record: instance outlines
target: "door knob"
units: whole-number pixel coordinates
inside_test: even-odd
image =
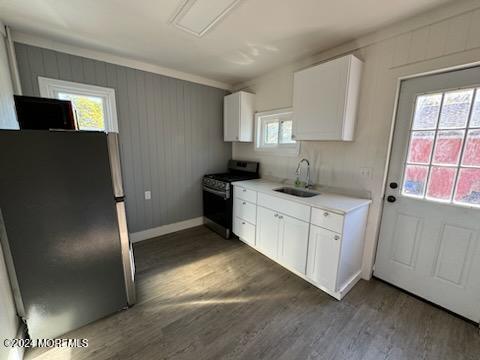
[[[391,189],[395,189],[398,188],[398,184],[395,182],[391,182],[389,185]]]
[[[387,201],[391,203],[394,203],[396,201],[396,197],[391,195],[387,197]]]

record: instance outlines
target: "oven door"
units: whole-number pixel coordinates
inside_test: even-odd
[[[232,222],[232,212],[233,204],[231,195],[229,191],[225,192],[216,190],[205,186],[203,188],[203,212],[205,220],[205,224],[210,228],[224,237],[229,238],[231,234]]]

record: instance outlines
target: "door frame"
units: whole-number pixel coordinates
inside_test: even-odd
[[[375,242],[373,258],[373,262],[370,271],[370,278],[373,277],[380,239],[380,231],[384,213],[385,200],[384,201],[387,190],[389,170],[391,159],[394,135],[395,135],[395,128],[397,123],[397,119],[401,88],[402,82],[408,80],[432,75],[436,75],[460,70],[464,70],[469,68],[480,67],[480,61],[475,61],[462,64],[444,67],[437,69],[429,70],[412,74],[402,75],[396,76],[396,83],[395,98],[389,134],[389,139],[387,149],[387,154],[384,169],[381,191],[381,197],[382,201],[379,209],[380,213],[375,231]],[[390,69],[393,71],[398,70],[399,72],[413,64],[411,64]]]

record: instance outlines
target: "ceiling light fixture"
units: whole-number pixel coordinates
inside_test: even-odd
[[[175,13],[170,22],[180,29],[185,31],[198,37],[201,37],[229,13],[241,0],[184,0]]]

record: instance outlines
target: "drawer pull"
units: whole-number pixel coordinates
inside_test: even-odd
[[[328,212],[324,212],[323,214],[325,217],[329,216],[329,213]]]
[[[283,219],[283,215],[282,217],[281,215],[277,218],[282,219]]]
[[[245,225],[245,222],[242,222],[242,225]]]
[[[274,217],[278,217],[279,215],[278,214],[274,214]]]
[[[242,202],[243,205],[246,205],[246,202]]]
[[[334,240],[339,240],[340,238],[340,236],[339,235],[335,235],[334,238]]]
[[[245,192],[248,190],[244,189],[241,191]]]

